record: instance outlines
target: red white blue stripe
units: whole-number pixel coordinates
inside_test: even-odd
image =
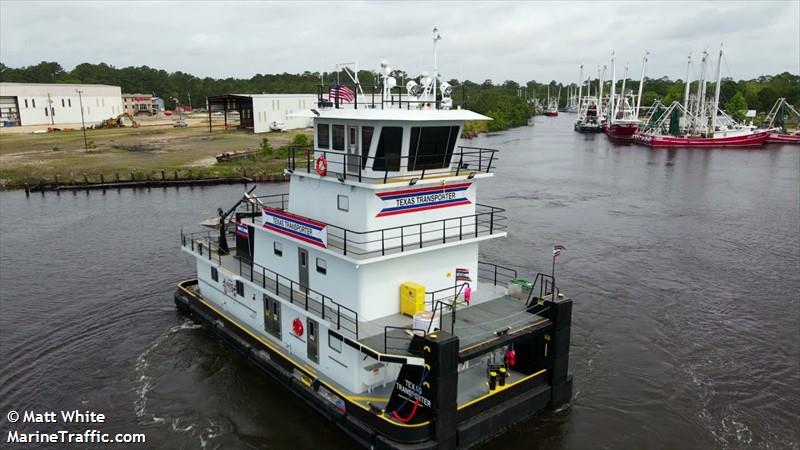
[[[249,233],[248,224],[236,223],[236,235],[245,238],[249,238]]]
[[[405,189],[379,193],[375,194],[384,202],[384,207],[375,217],[380,217],[413,212],[436,209],[447,207],[472,204],[466,195],[471,183],[459,183],[450,185]]]
[[[316,221],[272,208],[264,207],[262,210],[262,224],[263,228],[281,235],[288,236],[310,244],[325,248],[327,247],[327,224]]]

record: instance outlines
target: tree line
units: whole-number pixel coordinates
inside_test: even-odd
[[[58,63],[44,61],[35,65],[13,68],[0,63],[0,81],[46,83],[84,83],[117,85],[126,93],[149,93],[165,99],[167,108],[173,108],[178,103],[200,107],[205,105],[205,97],[235,93],[316,93],[322,81],[326,86],[337,77],[343,82],[351,83],[344,74],[311,72],[307,71],[300,74],[257,74],[249,78],[202,78],[181,71],[171,72],[146,66],[118,68],[104,63],[95,64],[83,63],[68,71]],[[561,88],[560,106],[565,107],[568,101],[567,94],[568,86],[577,92],[577,84],[552,81],[545,83],[530,81],[523,85],[510,80],[498,84],[488,79],[480,82],[448,80],[453,87],[454,104],[463,106],[494,119],[489,125],[489,130],[498,130],[526,124],[529,117],[534,114],[532,99],[545,97],[549,85],[551,96],[555,96]],[[749,80],[736,81],[725,77],[721,83],[721,104],[734,116],[747,109],[755,109],[761,113],[766,113],[780,96],[800,110],[800,76],[786,72],[773,76],[768,75]],[[650,105],[659,100],[668,105],[674,100],[683,100],[685,81],[662,77],[645,79],[642,105]],[[360,71],[358,77],[366,91],[379,83],[377,75],[368,71]],[[401,71],[396,70],[393,74],[401,87],[412,77]],[[638,89],[638,80],[628,79],[625,85],[634,92]],[[715,83],[711,83],[707,92],[713,92]],[[611,84],[607,82],[604,92],[609,92]],[[593,81],[593,92],[597,87],[598,80]],[[696,81],[691,88],[694,92]]]

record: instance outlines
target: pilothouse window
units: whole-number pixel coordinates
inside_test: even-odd
[[[336,150],[345,151],[345,136],[344,125],[332,125],[332,149]]]
[[[373,170],[382,171],[400,171],[400,164],[402,141],[402,127],[383,127],[381,131],[375,156],[375,160],[373,166]]]
[[[328,124],[317,124],[317,144],[318,148],[329,149],[330,147],[329,137],[330,133],[330,129]]]
[[[429,169],[437,169],[449,167],[458,136],[459,126],[437,126],[435,127],[412,127],[409,145],[409,153],[408,170],[411,171]]]

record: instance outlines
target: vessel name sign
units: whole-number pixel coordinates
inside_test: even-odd
[[[472,183],[458,183],[456,184],[430,187],[407,189],[377,193],[376,194],[383,202],[383,207],[375,217],[380,217],[414,212],[471,204],[471,202],[467,197],[467,192]]]
[[[284,236],[288,236],[307,243],[327,249],[327,224],[315,221],[288,213],[273,208],[265,207],[262,210],[262,226],[265,229]]]

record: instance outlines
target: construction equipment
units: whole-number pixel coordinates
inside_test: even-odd
[[[125,125],[122,119],[127,118],[131,123],[131,127],[135,128],[139,128],[139,123],[135,120],[131,114],[126,112],[121,114],[114,118],[110,118],[103,121],[99,124],[94,127],[98,129],[115,128],[121,128],[125,126]]]

